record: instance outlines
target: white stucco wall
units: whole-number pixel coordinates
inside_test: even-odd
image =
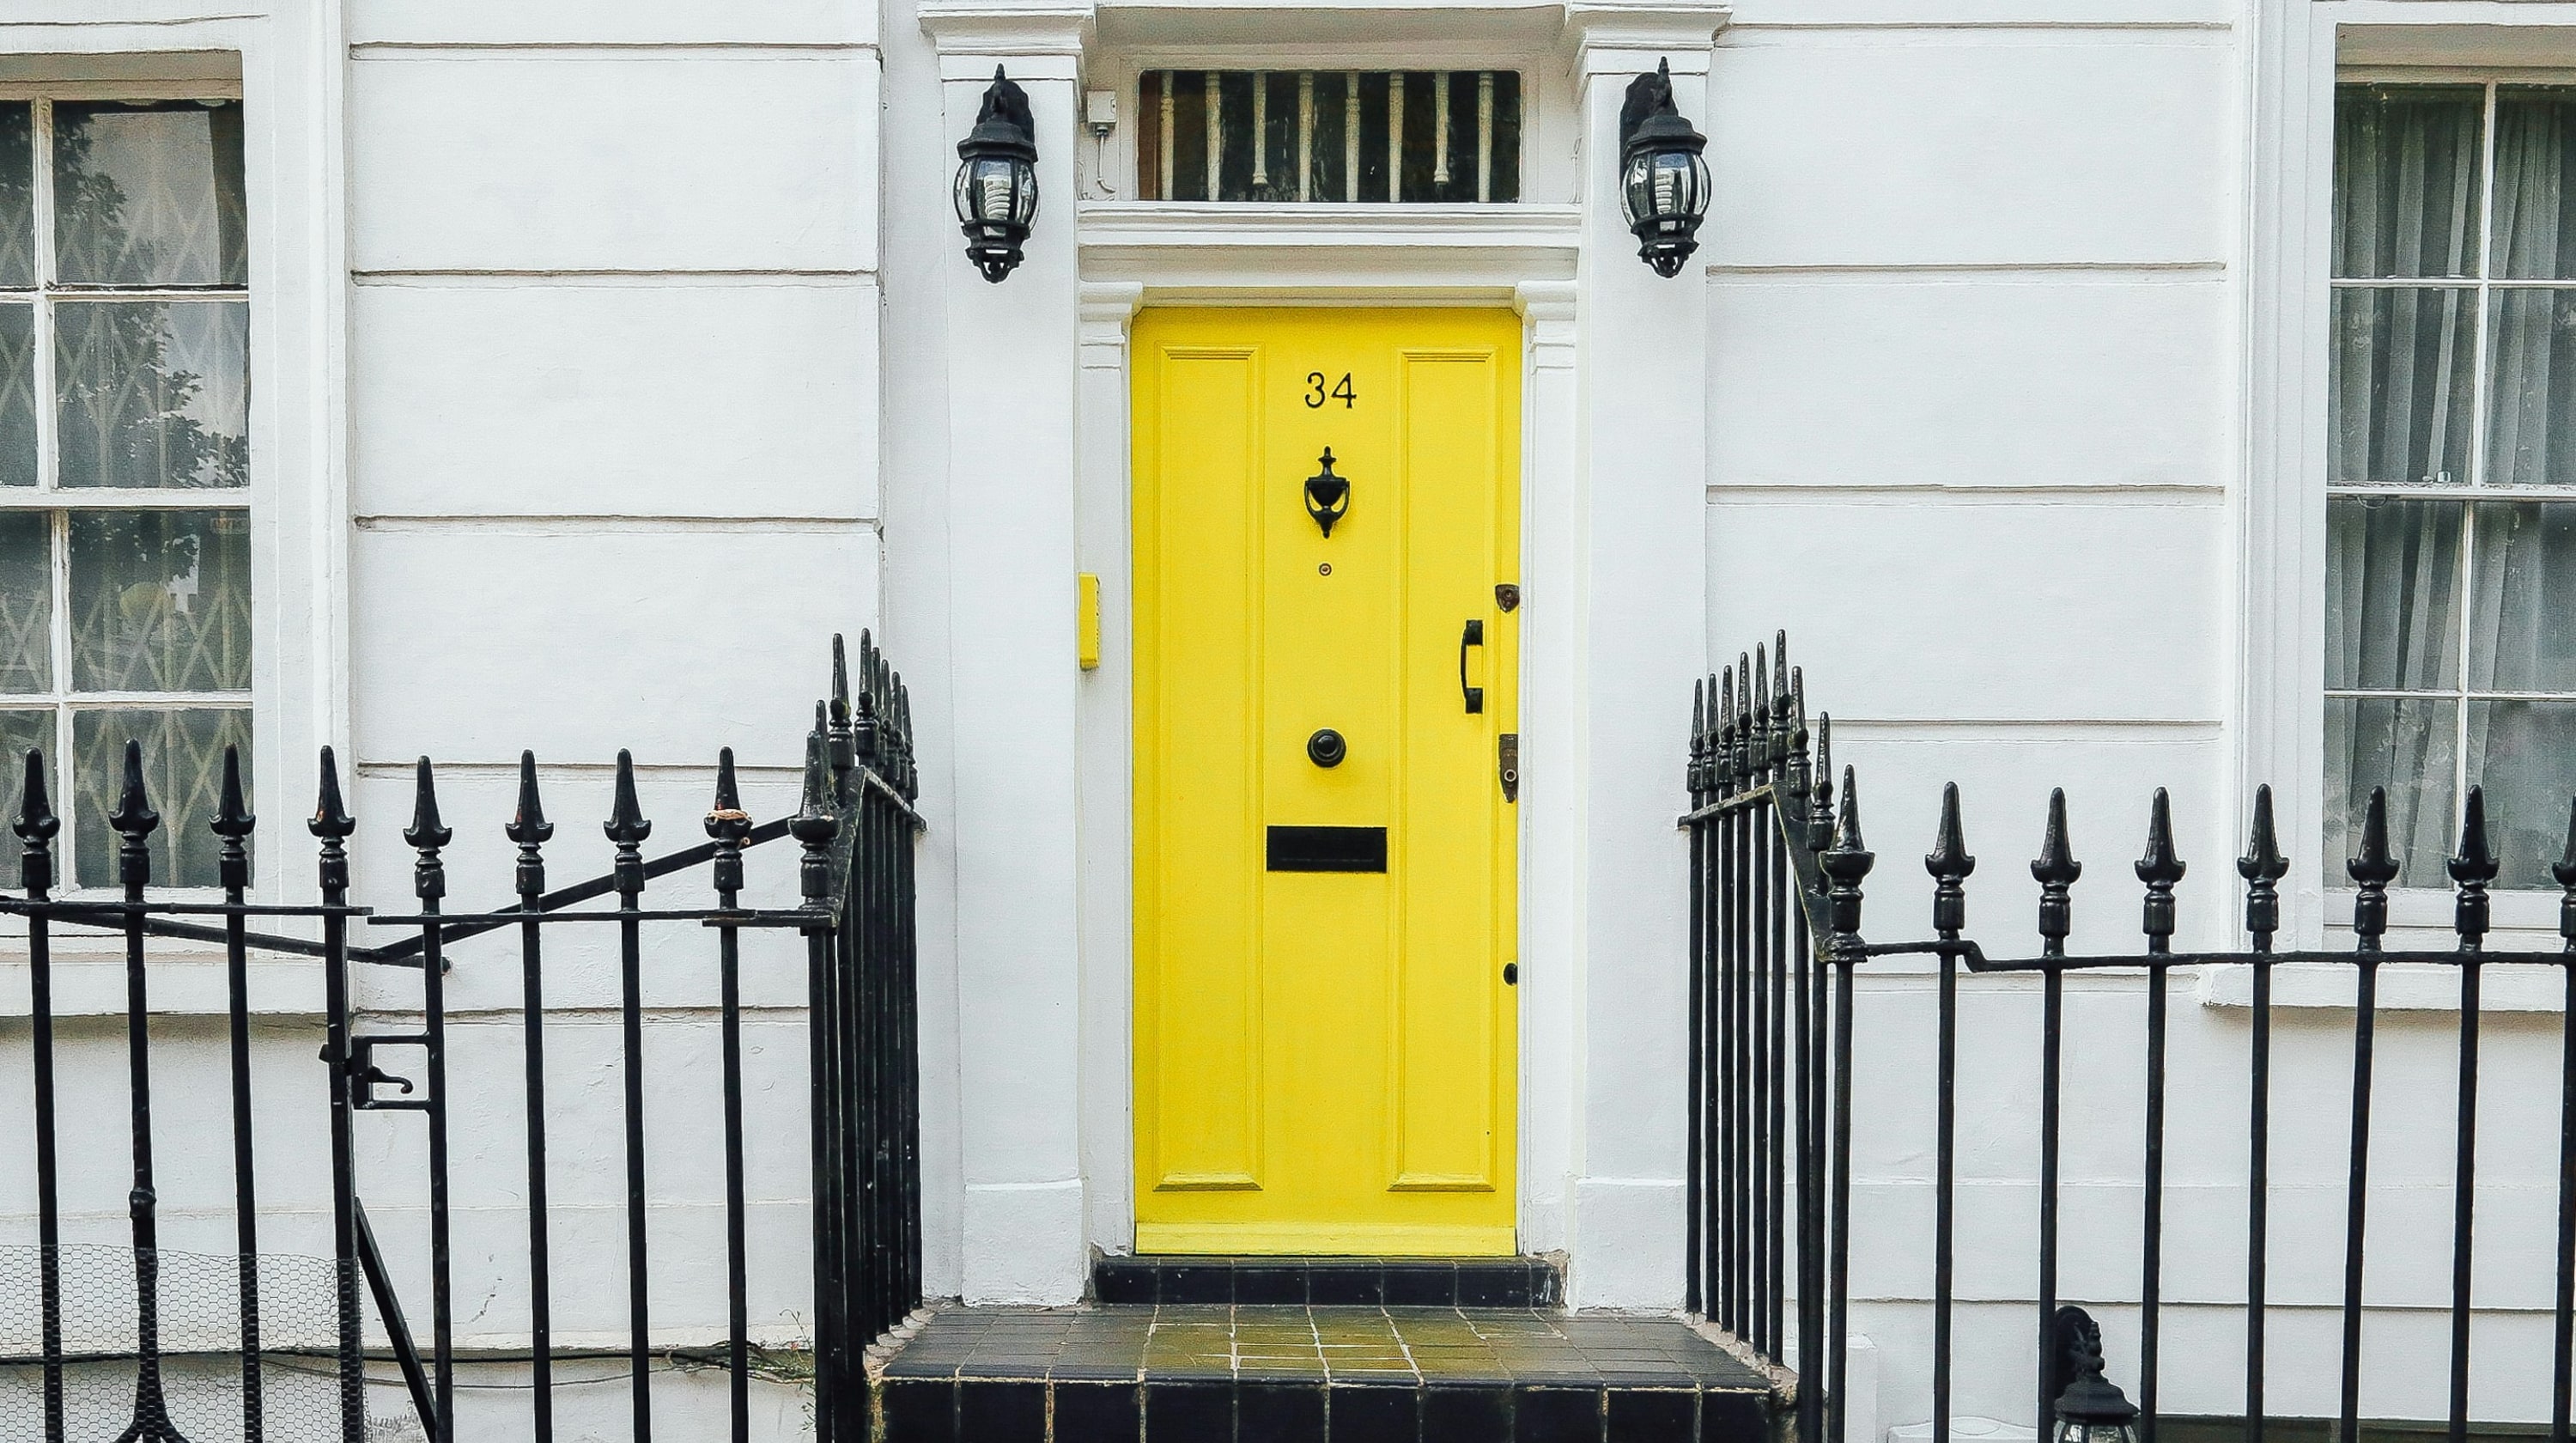
[[[1128,1238],[1124,318],[1141,304],[1263,296],[1516,305],[1530,328],[1524,876],[1524,1243],[1570,1259],[1585,1305],[1669,1308],[1680,1302],[1684,931],[1672,830],[1690,672],[1788,628],[1840,758],[1860,766],[1880,862],[1867,927],[1919,930],[1925,885],[1912,868],[1945,780],[1958,780],[1982,859],[1970,919],[1999,953],[2029,939],[2029,856],[2049,787],[2069,791],[2081,857],[2075,946],[2117,949],[2134,937],[2128,876],[2149,792],[2171,787],[2187,879],[2183,945],[2224,945],[2246,791],[2276,781],[2301,869],[2292,875],[2302,934],[2320,934],[2297,428],[2280,420],[2323,403],[2299,304],[2334,15],[2388,26],[2430,13],[2399,0],[1743,0],[1729,17],[1678,4],[1262,13],[1307,54],[1435,57],[1457,47],[1526,70],[1529,203],[1507,219],[1230,228],[1224,219],[1121,206],[1122,133],[1099,151],[1072,124],[1079,91],[1128,76],[1145,55],[1259,55],[1241,15],[1132,5],[34,0],[0,18],[0,53],[213,51],[239,54],[252,138],[262,875],[302,896],[311,747],[352,762],[359,895],[398,906],[408,895],[409,765],[438,760],[449,823],[452,908],[506,897],[511,766],[523,746],[546,763],[554,878],[606,867],[607,763],[635,749],[658,848],[695,839],[719,745],[767,818],[791,806],[798,745],[830,632],[879,626],[911,682],[932,828],[921,855],[925,1239],[932,1292],[982,1301],[1070,1301],[1093,1250]],[[2021,1420],[2035,1154],[2035,993],[2014,982],[1970,986],[1963,1080],[1960,1411]],[[1890,1425],[1928,1412],[1929,979],[1888,965],[1862,990],[1861,1323],[1877,1343],[1878,1417]],[[2243,979],[2175,980],[2167,1357],[2226,1356],[2241,1284]],[[2333,1378],[2297,1360],[2331,1326],[2349,1018],[2328,979],[2284,978],[2275,1167],[2275,1405],[2321,1411]],[[606,935],[550,947],[560,1329],[604,1341],[622,1325],[615,957]],[[456,949],[460,1324],[479,1346],[524,1335],[513,948],[504,939]],[[658,1310],[675,1343],[714,1335],[713,974],[695,936],[657,938],[647,964]],[[2375,1226],[2388,1357],[2433,1346],[2449,1153],[2447,980],[2391,978],[2419,1012],[2386,1024]],[[2068,1297],[2108,1303],[2114,1359],[2131,1358],[2140,982],[2090,977],[2069,988],[2088,1046],[2069,1100]],[[2482,1378],[2509,1379],[2542,1347],[2544,1009],[2491,1020]],[[755,1321],[799,1328],[804,1269],[800,985],[792,945],[753,943]],[[1710,137],[1716,196],[1698,265],[1673,282],[1638,267],[1604,191],[1620,85],[1660,54]],[[218,975],[202,958],[156,977],[174,1245],[225,1246]],[[954,144],[996,62],[1030,87],[1046,184],[1029,263],[1004,286],[968,272],[948,208]],[[405,1118],[369,1119],[367,1191],[418,1292],[417,1142]],[[310,1073],[318,997],[309,967],[255,968],[262,1077]],[[275,1238],[319,1238],[308,1115],[262,1115]],[[26,1116],[24,966],[0,956],[0,1119]],[[113,1238],[123,1205],[114,1149],[85,1150],[73,1175],[83,1234]],[[1106,664],[1072,669],[1073,572],[1101,574]],[[71,957],[64,1005],[99,1018],[122,1004],[113,958]],[[2226,1412],[2231,1371],[2168,1368],[2169,1409]],[[2428,1370],[2376,1369],[2365,1411],[2425,1414]],[[65,1066],[114,1084],[118,1039],[83,1021]],[[29,1174],[24,1133],[0,1126],[0,1189]],[[30,1232],[31,1189],[0,1190],[0,1237]],[[399,1026],[409,979],[371,983],[367,997]],[[789,887],[782,857],[754,863],[770,900]]]

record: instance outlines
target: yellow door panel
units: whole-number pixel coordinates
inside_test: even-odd
[[[1507,313],[1462,310],[1149,310],[1134,327],[1137,1245],[1147,1251],[1497,1253],[1513,1250],[1517,1015],[1502,969],[1515,956],[1515,829],[1497,779],[1497,744],[1516,727],[1517,617],[1498,608],[1495,586],[1518,579],[1519,322]],[[1311,512],[1309,486],[1328,451],[1350,490],[1328,536]]]

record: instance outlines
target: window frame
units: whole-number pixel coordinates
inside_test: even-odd
[[[2349,67],[2339,69],[2328,92],[2329,117],[2346,86],[2480,90],[2476,261],[2467,276],[2342,276],[2327,261],[2328,318],[2333,315],[2332,297],[2342,292],[2389,293],[2408,290],[2457,293],[2469,298],[2471,367],[2467,477],[2455,482],[2339,482],[2322,478],[2323,512],[2330,513],[2336,500],[2369,499],[2437,502],[2457,509],[2457,667],[2452,686],[2434,688],[2325,685],[2321,693],[2328,705],[2343,700],[2422,701],[2450,705],[2453,750],[2450,804],[2445,835],[2456,838],[2463,824],[2471,775],[2471,714],[2477,702],[2576,702],[2576,689],[2557,691],[2475,686],[2476,609],[2472,604],[2478,571],[2481,507],[2519,507],[2576,502],[2576,485],[2488,484],[2494,402],[2494,301],[2513,291],[2576,294],[2576,278],[2499,278],[2495,235],[2497,124],[2501,92],[2514,88],[2576,87],[2576,69]],[[2439,906],[2418,901],[2401,908],[2396,921],[2429,926]],[[2561,894],[2557,887],[2499,887],[2494,897],[2541,897],[2554,906]],[[2444,900],[2449,889],[2417,885],[2393,890]],[[2321,838],[2332,839],[2340,832],[2337,818],[2325,817]],[[2321,748],[2318,773],[2339,763]],[[2330,565],[2317,578],[2321,594],[2329,587]],[[2349,896],[2352,888],[2328,885],[2329,896]]]
[[[1436,42],[1359,44],[1292,38],[1259,44],[1140,39],[1086,64],[1085,88],[1112,91],[1118,96],[1119,120],[1107,137],[1086,136],[1076,161],[1083,207],[1180,208],[1216,216],[1287,212],[1308,216],[1322,224],[1361,213],[1420,212],[1446,214],[1536,209],[1578,202],[1584,190],[1575,144],[1581,123],[1577,87],[1553,47],[1502,35],[1459,34]],[[1310,200],[1266,202],[1149,201],[1137,198],[1138,136],[1156,120],[1141,107],[1141,77],[1148,71],[1511,71],[1520,76],[1520,166],[1518,199],[1511,203]]]
[[[65,823],[55,842],[57,891],[71,897],[120,891],[110,884],[82,885],[74,808],[81,804],[81,789],[74,779],[76,718],[83,712],[133,709],[251,712],[249,769],[255,810],[259,777],[257,701],[262,651],[256,621],[263,598],[253,566],[250,684],[242,689],[150,691],[80,689],[73,682],[71,527],[76,516],[176,511],[238,513],[255,536],[259,511],[253,496],[260,447],[251,439],[249,471],[242,486],[133,488],[61,485],[61,446],[56,367],[57,314],[62,306],[145,302],[234,302],[249,320],[243,383],[248,396],[257,396],[255,248],[240,283],[125,285],[61,282],[57,277],[53,106],[65,102],[160,103],[228,102],[246,108],[237,82],[0,81],[0,103],[28,103],[32,110],[34,275],[30,286],[0,288],[0,305],[29,305],[33,319],[31,347],[37,450],[35,486],[0,488],[0,512],[38,514],[47,517],[51,624],[51,685],[43,691],[0,694],[0,710],[48,712],[52,739],[46,750],[52,800]],[[219,888],[157,881],[153,890],[177,896],[214,896]],[[245,144],[243,185],[248,209],[249,159]]]

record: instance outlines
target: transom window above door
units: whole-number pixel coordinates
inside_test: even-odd
[[[2576,782],[2576,88],[2495,84],[2341,86],[2336,113],[2325,672],[2329,882],[2340,882],[2370,788],[2387,787],[2392,847],[2403,853],[2402,886],[2443,887],[2469,786],[2484,786],[2505,888],[2555,888],[2546,867],[2563,849]]]
[[[1515,71],[1146,70],[1139,78],[1136,194],[1144,200],[1314,203],[1510,203],[1520,199],[1522,79]]]

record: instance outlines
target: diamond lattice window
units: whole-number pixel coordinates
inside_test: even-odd
[[[139,740],[162,827],[152,836],[156,882],[214,885],[217,840],[208,830],[227,743],[249,756],[252,632],[248,493],[248,309],[241,107],[236,100],[124,102],[37,98],[0,101],[0,742],[10,761],[0,780],[14,812],[22,752],[42,748],[57,809],[70,819],[68,878],[85,887],[115,883],[115,843],[102,818],[115,805],[124,741]]]
[[[1520,199],[1521,76],[1511,71],[1315,71],[1153,70],[1140,76],[1137,195],[1148,201],[1498,203]]]

